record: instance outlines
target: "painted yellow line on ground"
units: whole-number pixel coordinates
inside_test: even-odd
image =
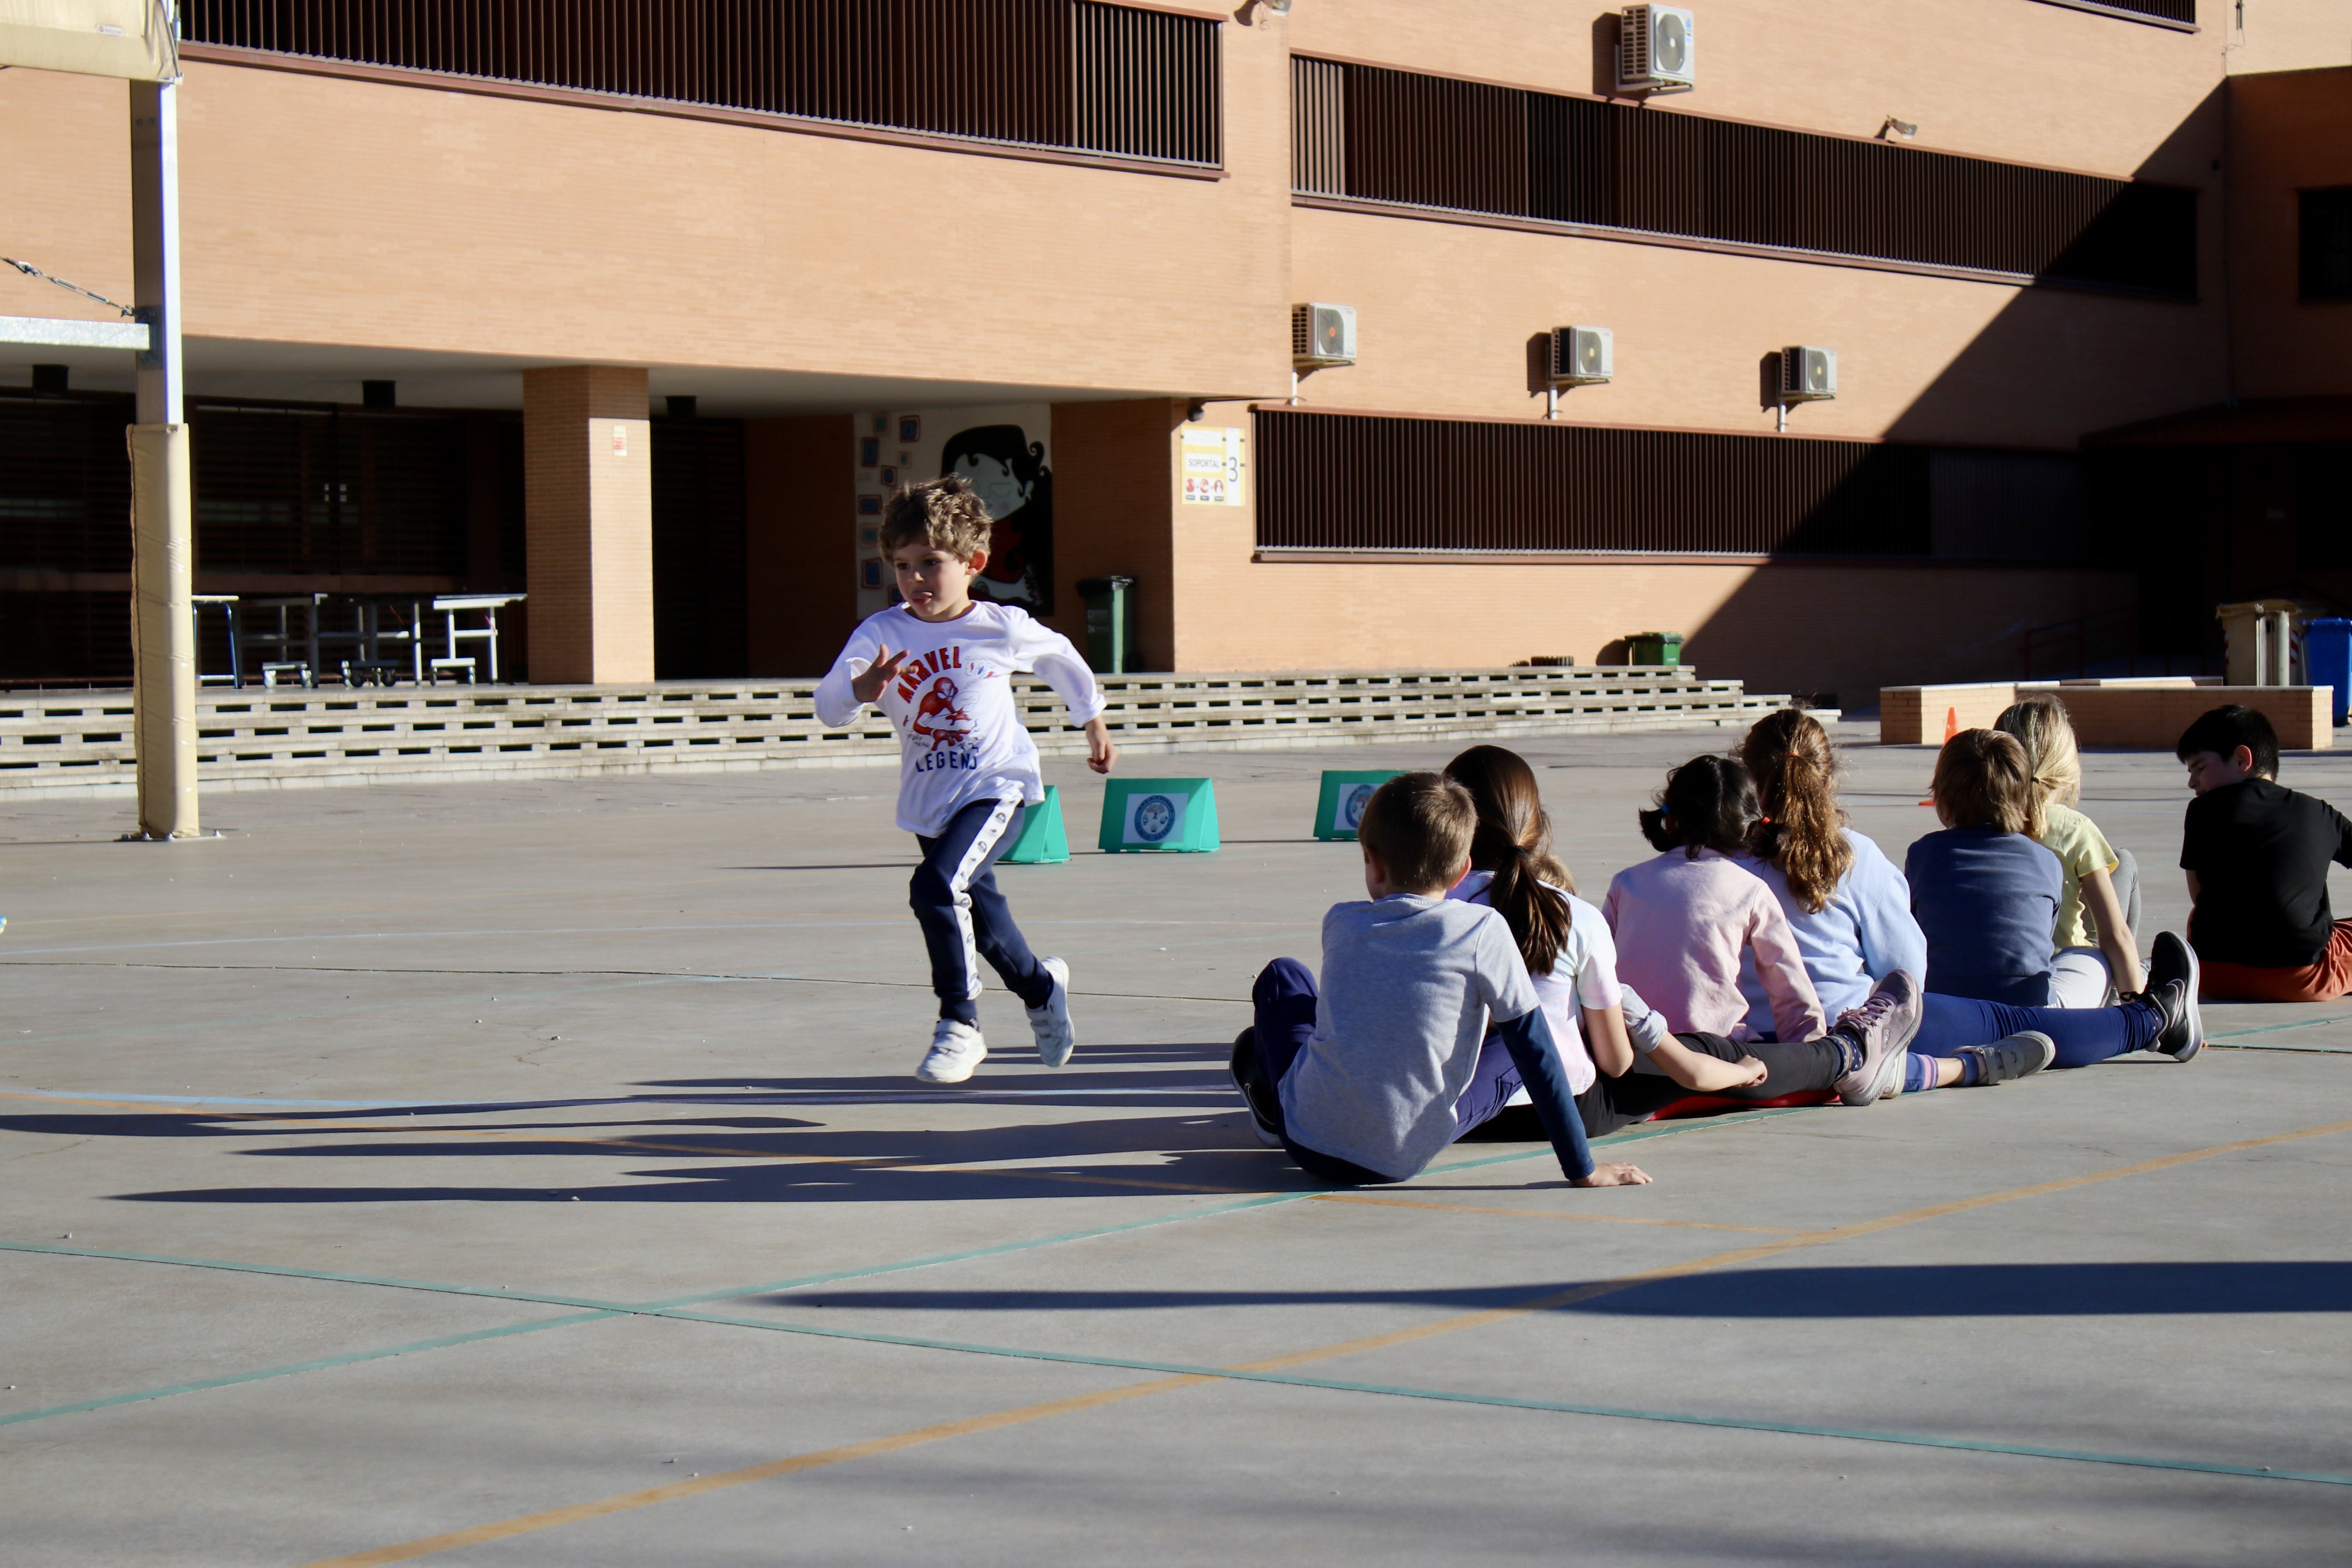
[[[1708,1256],[1412,1327],[1239,1364],[1226,1370],[1240,1373],[1267,1373],[1412,1342],[1509,1321],[1671,1279],[1769,1258],[1796,1249],[1853,1238],[1990,1205],[2042,1196],[2237,1152],[2352,1131],[2351,1121],[2215,1145],[2072,1177],[2061,1178]],[[1212,1374],[1186,1374],[943,1424],[667,1486],[544,1511],[367,1552],[313,1562],[303,1568],[364,1568],[407,1560],[936,1441],[1096,1408],[1220,1380]]]
[[[1316,1194],[1318,1201],[1546,1220],[1567,1220],[1785,1236],[1807,1236],[1820,1233],[1797,1227],[1773,1227],[1670,1219],[1426,1202],[1343,1192]]]
[[[1217,1380],[1205,1374],[1175,1376],[960,1420],[631,1493],[458,1531],[403,1544],[323,1560],[307,1568],[372,1568],[600,1517],[939,1441],[1093,1409]]]

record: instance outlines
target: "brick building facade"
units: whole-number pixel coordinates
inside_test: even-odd
[[[1690,91],[1620,90],[1618,16],[1508,0],[1466,11],[1418,0],[1256,0],[1228,12],[1066,0],[626,0],[584,21],[477,0],[273,6],[185,0],[181,124],[186,331],[201,593],[529,590],[512,664],[541,681],[814,672],[879,593],[861,560],[875,497],[957,447],[1029,501],[1036,604],[1076,631],[1079,579],[1111,571],[1138,578],[1145,660],[1184,670],[1604,658],[1633,631],[1682,630],[1693,662],[1779,689],[1836,691],[2204,655],[2212,601],[2257,593],[2352,605],[2352,39],[2338,0],[1703,1]],[[113,679],[128,671],[120,356],[0,348],[0,680]],[[118,299],[130,290],[126,133],[119,83],[0,71],[10,251]],[[1292,307],[1311,300],[1354,307],[1357,360],[1293,380]],[[1615,359],[1606,384],[1548,387],[1545,334],[1570,322],[1609,328]],[[1186,432],[1238,430],[1239,483],[1214,505],[1186,498]],[[1786,344],[1836,350],[1837,397],[1782,407],[1773,378]],[[0,314],[73,314],[68,297],[8,272]]]

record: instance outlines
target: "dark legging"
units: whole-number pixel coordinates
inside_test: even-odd
[[[2017,1033],[2031,1031],[2048,1036],[2056,1047],[2053,1068],[2081,1068],[2150,1046],[2161,1030],[2164,1019],[2156,1005],[2139,1001],[2105,1008],[2067,1009],[2021,1006],[1931,993],[1926,995],[1922,1024],[1908,1050],[1916,1055],[1948,1058],[1969,1047],[1990,1044]]]
[[[1695,1052],[1734,1063],[1749,1055],[1767,1064],[1768,1076],[1762,1085],[1709,1092],[1710,1097],[1748,1102],[1769,1100],[1792,1093],[1831,1089],[1844,1068],[1840,1046],[1827,1038],[1793,1044],[1767,1041],[1735,1042],[1716,1034],[1678,1034],[1674,1038]],[[1664,1107],[1691,1097],[1696,1092],[1637,1061],[1633,1069],[1618,1078],[1601,1077],[1575,1099],[1588,1138],[1596,1138],[1646,1119]],[[1496,1116],[1484,1137],[1500,1141],[1540,1141],[1543,1136],[1531,1106],[1510,1106]]]

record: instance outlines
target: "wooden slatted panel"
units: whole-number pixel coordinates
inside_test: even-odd
[[[184,36],[195,42],[389,67],[1211,167],[1221,162],[1219,24],[1210,20],[1087,0],[182,0]]]
[[[1303,193],[1927,265],[1959,267],[2193,297],[2197,287],[2197,190],[2039,169],[1891,144],[1801,132],[1340,62],[1298,59],[1294,66],[1294,185]],[[1344,131],[1332,130],[1330,105],[1339,104]]]
[[[1259,547],[1444,552],[1622,551],[1759,554],[1927,555],[1931,544],[1927,448],[1885,444],[1262,410],[1255,416]]]

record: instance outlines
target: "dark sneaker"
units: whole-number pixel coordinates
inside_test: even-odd
[[[2192,998],[2199,994],[2200,977],[2199,961],[2192,948],[2180,935],[2166,930],[2158,933],[2151,944],[2146,969],[2144,995],[2152,1000],[2164,986],[2175,979],[2184,981]]]
[[[2164,1022],[2159,1033],[2147,1048],[2185,1063],[2196,1055],[2204,1044],[2198,997],[2193,980],[2174,978],[2159,988],[2152,988],[2143,1000],[2158,1008]]]
[[[1861,1046],[1864,1058],[1856,1069],[1841,1077],[1833,1086],[1844,1105],[1864,1105],[1898,1094],[1902,1088],[1907,1047],[1917,1032],[1923,1010],[1923,994],[1915,979],[1906,972],[1896,971],[1880,984],[1866,1002],[1840,1016],[1833,1031],[1843,1033]]]
[[[1283,1127],[1277,1105],[1268,1106],[1262,1102],[1272,1092],[1262,1085],[1257,1061],[1255,1026],[1244,1029],[1236,1038],[1229,1062],[1229,1077],[1250,1112],[1254,1132],[1261,1143],[1269,1148],[1283,1148]]]
[[[2049,1067],[2054,1061],[2055,1047],[2051,1037],[2039,1032],[2024,1031],[1991,1044],[1965,1047],[1957,1054],[1974,1058],[1979,1065],[1979,1086],[1990,1086],[2032,1075]]]

